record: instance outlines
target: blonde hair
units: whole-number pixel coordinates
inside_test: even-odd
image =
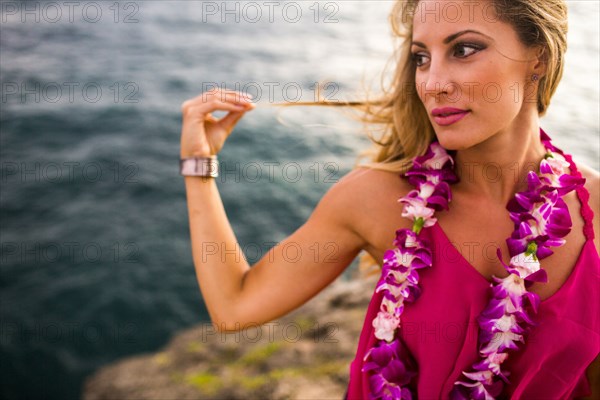
[[[397,0],[388,18],[395,38],[401,41],[390,59],[395,61],[395,70],[388,88],[383,83],[384,74],[382,74],[382,94],[372,101],[367,92],[365,101],[353,102],[326,102],[302,103],[304,105],[349,106],[364,111],[360,119],[367,127],[366,132],[375,146],[360,153],[355,167],[361,159],[368,157],[370,161],[360,166],[403,174],[411,165],[414,157],[424,154],[428,147],[435,137],[435,132],[416,90],[415,76],[416,68],[412,60],[410,49],[412,38],[412,17],[419,0]],[[543,50],[542,60],[545,64],[545,73],[538,82],[537,109],[540,116],[545,114],[563,74],[568,32],[567,7],[565,0],[491,0],[498,20],[510,24],[516,31],[521,42],[529,48],[538,47]],[[359,270],[363,276],[380,273],[380,268],[372,269],[374,261],[367,252],[363,252],[360,257]],[[380,137],[375,138],[372,133],[378,125],[381,131]]]

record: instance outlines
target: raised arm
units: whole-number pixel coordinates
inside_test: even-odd
[[[185,181],[193,258],[199,285],[213,324],[219,331],[233,331],[243,329],[250,325],[268,322],[291,311],[306,302],[341,274],[364,246],[364,240],[354,231],[352,222],[357,209],[352,204],[351,180],[346,177],[332,187],[321,200],[307,222],[286,239],[273,247],[251,268],[242,252],[227,217],[214,178],[185,177]],[[216,155],[235,124],[253,106],[249,105],[242,109],[235,108],[235,103],[240,101],[240,93],[215,91],[187,101],[182,105],[183,123],[181,146],[181,157]],[[219,121],[211,117],[210,112],[217,110],[229,110],[229,114]]]
[[[244,276],[242,287],[227,326],[235,330],[237,324],[261,324],[280,317],[297,308],[310,299],[337,278],[365,246],[365,242],[355,230],[353,222],[356,216],[352,214],[357,212],[356,204],[352,204],[351,186],[352,172],[334,185],[324,196],[306,222],[290,236],[269,250]]]

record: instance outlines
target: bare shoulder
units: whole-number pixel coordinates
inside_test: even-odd
[[[339,183],[358,193],[365,194],[367,198],[372,198],[377,195],[384,195],[388,194],[392,191],[397,192],[408,192],[414,188],[404,179],[401,179],[399,173],[359,166],[355,168],[342,178]]]
[[[584,178],[586,178],[586,188],[591,189],[595,189],[596,193],[600,187],[600,172],[599,172],[585,164],[578,163],[577,166],[578,169],[581,173]]]
[[[413,188],[406,180],[401,178],[399,173],[363,167],[356,167],[344,176],[335,184],[329,189],[324,198],[328,198],[330,203],[342,204],[348,206],[343,212],[347,212],[354,209],[357,212],[374,211],[374,207],[383,203],[383,200],[390,198],[398,198],[404,196]]]
[[[385,235],[394,232],[397,227],[409,227],[409,220],[400,217],[398,199],[406,195],[413,187],[397,173],[358,166],[345,175],[328,190],[320,201],[315,211],[317,218],[326,218],[337,225],[352,231],[361,238],[364,246],[368,250],[378,242],[386,243],[391,240]]]

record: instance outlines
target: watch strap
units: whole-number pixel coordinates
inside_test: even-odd
[[[180,175],[185,176],[212,177],[216,178],[218,175],[219,166],[216,154],[211,156],[199,157],[192,157],[180,159]]]

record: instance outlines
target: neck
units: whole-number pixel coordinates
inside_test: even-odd
[[[539,121],[537,117],[524,121],[516,121],[514,128],[508,128],[476,146],[463,150],[457,151],[455,158],[456,170],[460,180],[456,185],[456,189],[463,192],[475,193],[489,201],[497,202],[504,205],[513,197],[516,192],[526,189],[527,185],[527,175],[529,171],[537,171],[540,163],[546,151],[540,140]]]

